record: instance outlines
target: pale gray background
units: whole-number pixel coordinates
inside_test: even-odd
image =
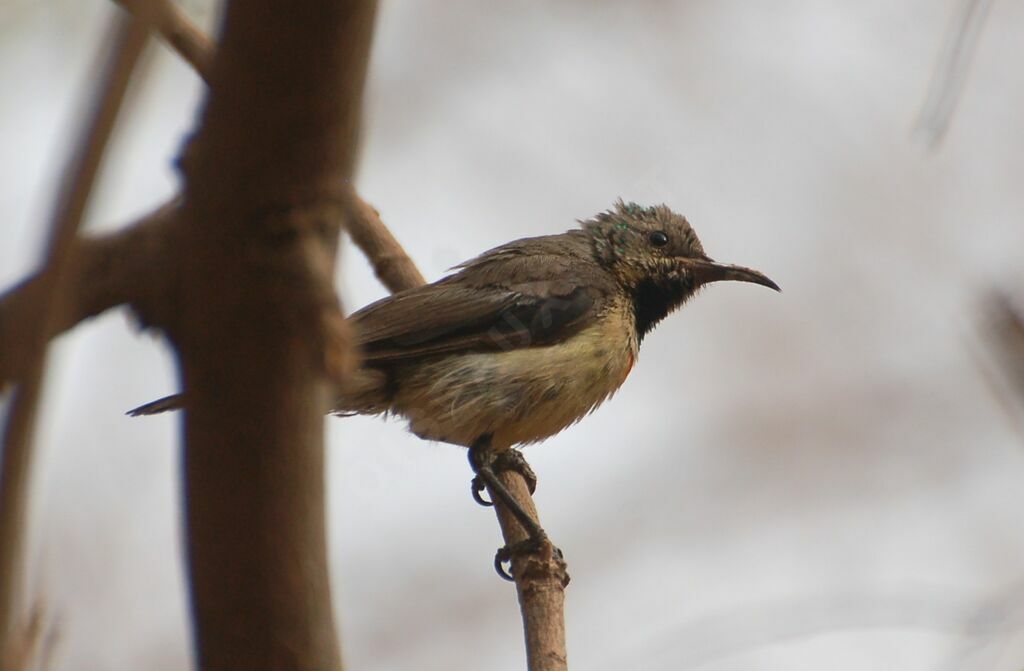
[[[689,216],[711,256],[761,268],[784,287],[783,295],[739,283],[712,287],[648,338],[635,371],[616,397],[578,426],[526,452],[541,479],[537,498],[546,526],[571,563],[567,608],[570,661],[576,669],[837,670],[867,669],[1020,671],[1024,664],[1024,456],[1019,409],[1003,407],[978,367],[988,360],[978,330],[980,300],[996,284],[1022,287],[1024,148],[1024,2],[994,1],[948,135],[933,152],[912,131],[958,1],[776,2],[393,1],[384,3],[375,42],[360,187],[432,280],[455,263],[511,238],[565,230],[619,198],[666,203]],[[130,420],[123,410],[176,389],[172,360],[161,340],[136,332],[115,312],[76,330],[55,347],[39,443],[33,514],[33,584],[58,628],[54,669],[186,669],[189,664],[178,504],[175,416]],[[328,419],[331,554],[336,604],[349,669],[522,669],[520,622],[512,589],[494,576],[489,561],[500,540],[493,514],[471,503],[464,452],[416,440],[397,422]],[[0,286],[7,286],[36,264],[42,230],[110,7],[100,0],[4,1],[0,12]],[[92,230],[113,227],[159,203],[178,188],[171,162],[203,91],[190,71],[161,47],[113,148],[89,218]],[[352,309],[384,295],[358,253],[347,248],[339,279]],[[188,10],[208,24],[214,12],[194,1]]]

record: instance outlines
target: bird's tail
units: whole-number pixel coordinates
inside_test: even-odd
[[[181,409],[184,404],[184,399],[183,394],[173,394],[145,404],[128,411],[126,414],[134,417],[159,414],[167,411]]]
[[[377,414],[385,412],[388,408],[387,377],[379,371],[368,369],[361,369],[356,371],[347,379],[340,390],[333,410],[334,414],[342,416],[360,414]],[[182,409],[185,404],[183,394],[179,393],[164,397],[129,410],[126,414],[133,417],[154,415],[169,411]]]

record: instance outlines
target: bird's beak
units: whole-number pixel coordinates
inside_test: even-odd
[[[692,274],[697,285],[701,285],[713,282],[730,280],[755,283],[781,292],[780,286],[760,272],[743,266],[723,264],[707,258],[703,259],[685,259],[682,263]]]

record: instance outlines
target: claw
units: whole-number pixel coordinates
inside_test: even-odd
[[[520,451],[515,449],[508,449],[496,454],[481,450],[471,449],[468,454],[471,467],[478,474],[471,482],[471,493],[474,500],[480,505],[489,507],[494,505],[493,501],[488,500],[481,495],[486,488],[485,479],[479,475],[482,469],[488,469],[495,474],[505,471],[513,471],[518,473],[524,478],[531,496],[535,493],[537,485],[537,478],[533,470],[525,460]]]
[[[518,555],[536,553],[540,551],[543,545],[543,540],[536,538],[528,538],[510,546],[506,545],[498,549],[495,555],[494,564],[495,569],[499,576],[506,580],[514,582],[515,578],[510,571],[506,571],[504,565],[508,562],[511,569],[511,563],[513,558]],[[560,557],[560,550],[555,549]]]
[[[511,562],[511,557],[506,548],[502,546],[496,553],[494,560],[494,567],[499,576],[507,581],[514,582],[515,579],[510,572],[505,570],[504,565],[507,562]]]
[[[474,500],[481,506],[490,507],[495,504],[482,496],[482,494],[486,488],[484,481],[481,477],[477,476],[473,478],[471,485],[471,493]]]

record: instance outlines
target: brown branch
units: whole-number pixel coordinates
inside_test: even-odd
[[[569,580],[565,563],[550,542],[546,542],[539,553],[519,555],[513,559],[512,574],[515,579],[524,629],[528,666],[529,671],[565,671],[567,667],[564,615],[564,592]],[[506,488],[533,519],[540,520],[525,479],[516,471],[506,470],[498,473],[498,477]],[[513,546],[527,539],[527,533],[507,508],[496,502],[495,509],[506,545]],[[494,492],[490,490],[491,500],[495,502]]]
[[[37,598],[20,625],[12,634],[12,638],[5,661],[6,665],[2,667],[6,671],[21,671],[31,669],[42,671],[52,668],[52,656],[57,647],[60,632],[55,619],[47,610],[45,600]]]
[[[363,252],[373,267],[377,277],[392,293],[423,284],[427,282],[409,256],[381,220],[378,211],[360,198],[353,189],[347,229],[355,243]],[[209,84],[213,45],[169,0],[159,0],[155,3],[157,11],[156,21],[158,29],[165,40],[183,59],[190,63],[203,80]],[[135,10],[138,0],[115,0],[130,10]]]
[[[172,282],[175,271],[163,254],[180,215],[181,201],[175,198],[151,213],[125,226],[115,233],[74,239],[69,249],[66,272],[68,277],[64,310],[58,315],[49,336],[56,336],[84,321],[120,304],[131,305],[144,323],[161,322],[160,313],[173,309],[168,303],[165,284]],[[348,230],[356,243],[371,260],[377,277],[392,293],[424,284],[425,280],[410,258],[380,219],[375,209],[352,192],[350,198]],[[42,274],[38,273],[0,294],[0,391],[7,384],[24,375],[32,339],[30,332],[37,315],[47,303],[43,297],[44,282]]]
[[[160,321],[153,313],[166,307],[166,296],[156,282],[171,282],[174,272],[160,257],[180,208],[180,199],[176,199],[141,220],[127,226],[117,234],[74,241],[70,251],[68,273],[70,294],[66,311],[52,333],[56,335],[105,310],[123,303],[131,303],[146,321]],[[423,284],[425,280],[412,260],[383,223],[375,209],[353,193],[348,212],[348,231],[373,266],[376,275],[391,293]],[[35,275],[0,295],[0,391],[9,382],[23,374],[27,358],[24,353],[32,339],[25,334],[33,314],[44,304],[39,293],[42,282],[40,275]],[[212,43],[167,0],[139,4],[139,0],[116,0],[129,11],[146,9],[168,43],[208,81],[213,52]]]
[[[426,280],[398,242],[381,220],[378,211],[353,192],[350,199],[351,207],[348,230],[354,241],[372,263],[377,278],[393,293],[425,284]]]
[[[339,227],[347,212],[342,188],[352,177],[375,3],[352,0],[267,0],[229,3],[211,74],[209,95],[200,128],[182,163],[186,182],[180,225],[170,251],[179,261],[176,313],[164,325],[177,351],[187,409],[184,417],[186,518],[194,632],[200,669],[250,669],[331,670],[340,668],[327,566],[324,517],[323,426],[332,387],[346,360],[345,324],[332,286]]]
[[[3,463],[0,469],[0,664],[11,659],[16,642],[12,640],[22,606],[20,593],[25,559],[24,530],[27,513],[27,493],[30,477],[32,437],[46,356],[46,344],[61,321],[70,253],[107,143],[111,135],[133,71],[147,41],[148,28],[142,19],[125,20],[118,18],[113,29],[112,50],[88,120],[83,127],[79,144],[68,167],[51,224],[44,264],[45,271],[38,277],[34,289],[38,307],[23,325],[23,373],[13,396],[3,435]]]
[[[160,284],[171,272],[162,256],[180,207],[179,201],[173,201],[116,232],[100,236],[75,238],[67,249],[62,310],[54,316],[48,336],[53,337],[106,310],[122,304],[132,305],[145,322],[153,314],[166,309]],[[0,295],[0,390],[6,384],[27,375],[27,366],[33,344],[32,329],[48,305],[46,275],[38,273]]]
[[[213,57],[213,46],[208,37],[185,17],[177,7],[169,0],[146,0],[140,4],[139,0],[114,0],[128,11],[137,14],[141,8],[151,12],[150,19],[159,35],[189,64],[204,81],[208,83]]]

